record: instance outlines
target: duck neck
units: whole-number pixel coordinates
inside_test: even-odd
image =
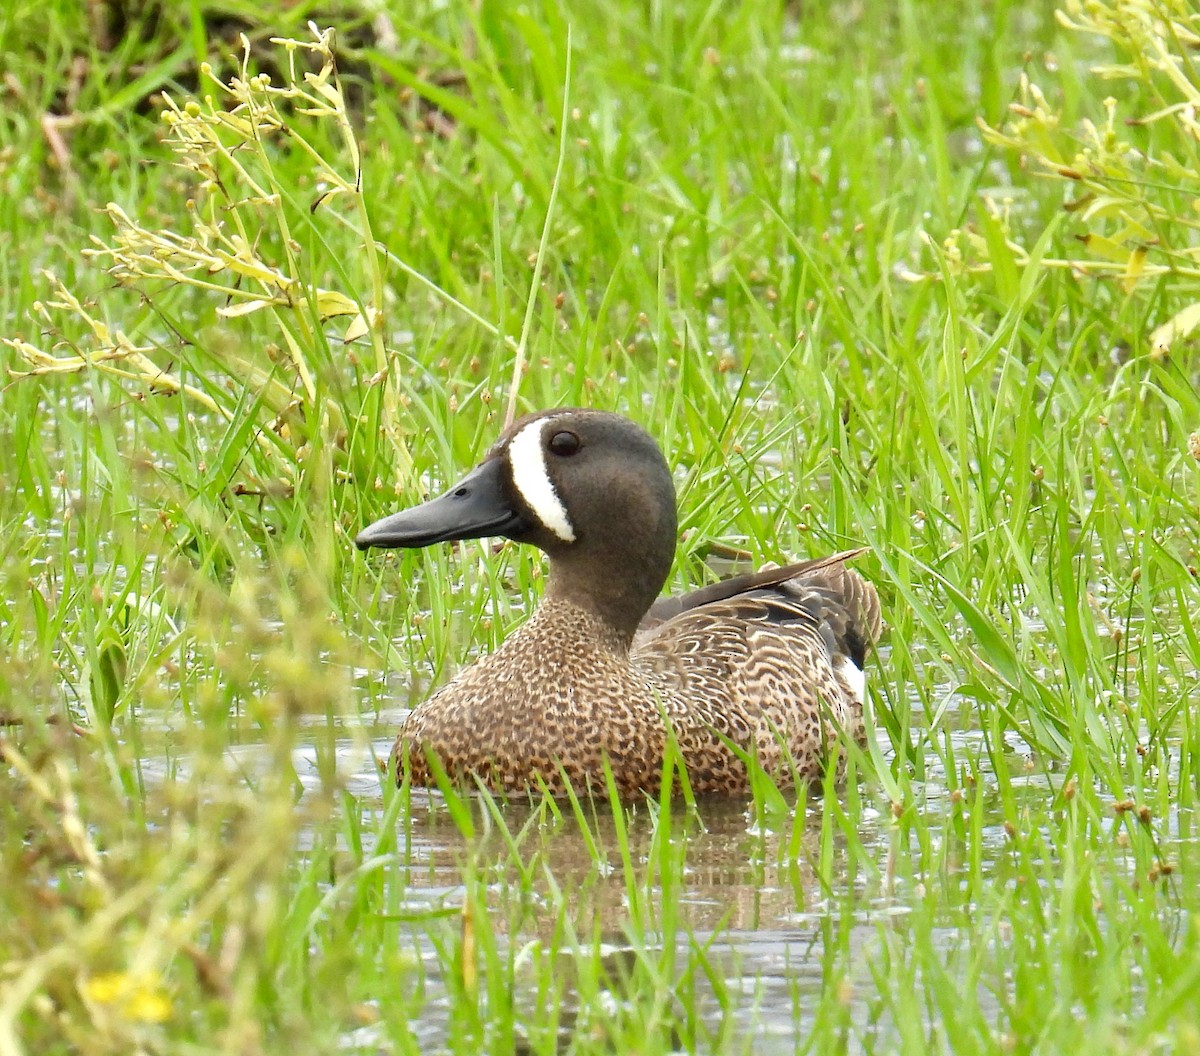
[[[658,596],[669,573],[674,551],[674,533],[667,545],[658,544],[639,549],[629,546],[611,547],[611,554],[598,548],[574,549],[551,555],[550,574],[546,592],[546,599],[574,605],[592,612],[614,631],[628,650],[641,620]]]

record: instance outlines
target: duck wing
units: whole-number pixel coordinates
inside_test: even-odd
[[[658,605],[634,640],[629,667],[645,676],[670,720],[695,790],[744,791],[746,774],[731,763],[727,743],[755,752],[761,764],[779,780],[820,780],[829,760],[828,745],[842,733],[856,741],[863,739],[864,667],[867,651],[882,629],[876,590],[845,563],[859,550],[730,579]]]
[[[728,632],[730,623],[767,624],[790,628],[800,635],[819,635],[831,660],[846,655],[862,670],[868,646],[879,637],[882,627],[879,599],[874,587],[845,565],[849,560],[867,551],[864,547],[832,555],[733,577],[682,595],[663,598],[654,604],[640,625],[633,645],[636,652],[655,651],[649,644],[666,631],[673,639],[685,623],[693,634]]]

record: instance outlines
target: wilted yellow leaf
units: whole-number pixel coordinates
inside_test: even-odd
[[[351,298],[337,291],[325,290],[318,290],[316,296],[318,312],[322,320],[343,315],[358,315],[360,310],[357,302]]]
[[[285,291],[295,283],[294,279],[250,256],[248,252],[236,256],[218,248],[214,251],[230,269],[246,277],[274,286]]]
[[[366,335],[369,331],[369,325],[364,316],[360,313],[353,319],[347,327],[343,335],[343,342],[348,344]]]
[[[1139,245],[1135,247],[1129,257],[1124,275],[1122,277],[1122,287],[1126,293],[1130,293],[1136,287],[1144,269],[1148,248]]]
[[[359,313],[348,326],[343,336],[344,343],[348,343],[366,335],[372,327],[378,326],[383,315],[378,309],[369,308],[366,313]]]
[[[1156,328],[1150,335],[1150,341],[1152,354],[1160,357],[1168,354],[1175,342],[1186,337],[1200,325],[1200,302],[1188,305],[1165,323]]]
[[[1093,234],[1088,234],[1077,237],[1087,248],[1091,252],[1102,258],[1119,263],[1127,263],[1133,250],[1129,247],[1104,236]]]
[[[236,318],[248,315],[274,305],[286,305],[286,301],[279,299],[254,299],[220,307],[216,310],[218,315],[225,318]]]
[[[309,86],[318,94],[328,101],[335,110],[340,109],[342,104],[342,98],[340,92],[320,78],[307,74],[305,79]]]

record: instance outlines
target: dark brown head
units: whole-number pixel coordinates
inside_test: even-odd
[[[356,538],[357,547],[419,547],[438,542],[498,535],[537,546],[551,557],[550,594],[594,610],[630,638],[669,574],[676,541],[675,493],[671,474],[654,440],[633,422],[613,413],[569,408],[528,415],[510,426],[478,467],[445,494],[420,506],[394,514],[369,526]]]

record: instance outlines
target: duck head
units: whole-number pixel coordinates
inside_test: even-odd
[[[549,554],[551,570],[547,593],[591,609],[629,638],[665,583],[673,557],[678,527],[673,477],[655,441],[632,421],[608,412],[569,408],[529,414],[509,427],[478,466],[440,497],[383,518],[363,530],[356,538],[358,549],[420,547],[440,542],[499,536],[534,545]]]

